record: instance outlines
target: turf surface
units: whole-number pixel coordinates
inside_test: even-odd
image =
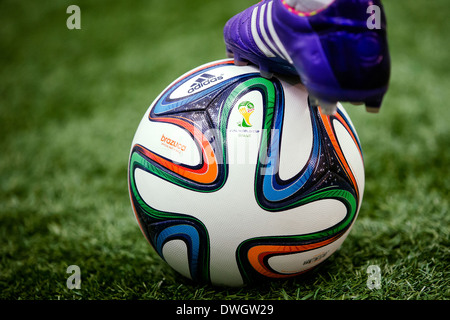
[[[380,114],[372,115],[355,106],[346,105],[361,139],[366,163],[366,187],[363,204],[356,224],[341,249],[317,269],[300,278],[237,289],[227,289],[194,284],[175,273],[152,250],[140,232],[131,210],[126,183],[128,154],[132,138],[140,120],[151,101],[175,78],[198,65],[225,57],[221,31],[226,19],[255,2],[238,0],[222,1],[75,1],[4,1],[0,2],[0,238],[0,299],[365,299],[438,300],[449,299],[449,216],[450,112],[447,104],[450,99],[450,66],[448,62],[450,43],[444,30],[450,30],[450,11],[446,0],[385,0],[393,65],[391,86]],[[68,30],[66,9],[72,3],[81,7],[81,30]],[[68,265],[79,265],[81,270],[81,289],[69,290],[66,285]],[[369,290],[366,286],[368,265],[379,265],[381,272],[381,289]]]

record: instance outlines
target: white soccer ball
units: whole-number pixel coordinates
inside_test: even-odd
[[[308,93],[298,80],[284,77],[262,78],[255,66],[235,66],[232,60],[220,60],[199,67],[183,75],[166,88],[149,107],[138,127],[131,146],[128,177],[130,197],[137,220],[144,235],[160,256],[179,273],[196,281],[229,286],[239,286],[263,279],[276,279],[295,276],[310,270],[325,260],[339,248],[349,233],[359,212],[364,190],[364,164],[358,136],[344,108],[339,104],[336,115],[328,116],[309,104]]]

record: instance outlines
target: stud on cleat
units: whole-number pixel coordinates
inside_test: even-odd
[[[335,102],[330,102],[322,100],[321,102],[319,99],[319,107],[320,107],[323,114],[326,115],[330,116],[335,114],[337,111],[337,103]]]
[[[226,51],[226,56],[229,58],[234,58],[234,53],[230,51]]]
[[[309,102],[311,106],[315,107],[319,107],[319,99],[313,96],[314,95],[309,95]]]
[[[319,108],[324,115],[333,115],[336,113],[337,109],[337,102],[331,102],[319,99],[311,95],[309,99],[311,106]]]
[[[234,59],[234,64],[237,66],[245,66],[249,64],[249,62],[248,61],[241,58],[239,54],[234,53],[233,55]]]
[[[380,107],[371,107],[366,105],[366,111],[369,113],[379,113],[380,109]]]
[[[263,67],[258,68],[260,69],[260,73],[263,78],[270,79],[273,77],[273,73],[269,71],[265,68]]]
[[[382,100],[383,96],[382,96],[366,101],[366,111],[370,113],[379,113],[382,102]]]
[[[245,66],[249,64],[248,61],[240,60],[235,57],[234,60],[234,64],[237,66]]]

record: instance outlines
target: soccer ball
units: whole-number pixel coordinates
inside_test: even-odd
[[[364,165],[358,136],[345,110],[339,105],[336,115],[324,115],[319,108],[311,106],[304,86],[295,79],[278,76],[271,79],[262,78],[255,66],[235,66],[232,60],[226,59],[203,65],[178,78],[159,95],[146,112],[137,129],[131,147],[128,172],[129,193],[136,218],[145,237],[159,255],[179,273],[195,281],[227,286],[239,286],[264,279],[277,279],[295,276],[310,270],[325,260],[339,248],[349,233],[359,212],[364,190]]]

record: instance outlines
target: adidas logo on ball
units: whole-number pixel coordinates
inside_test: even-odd
[[[188,91],[188,93],[192,93],[201,88],[217,81],[219,81],[223,79],[223,74],[221,74],[217,76],[211,75],[207,73],[204,73],[197,78]]]

